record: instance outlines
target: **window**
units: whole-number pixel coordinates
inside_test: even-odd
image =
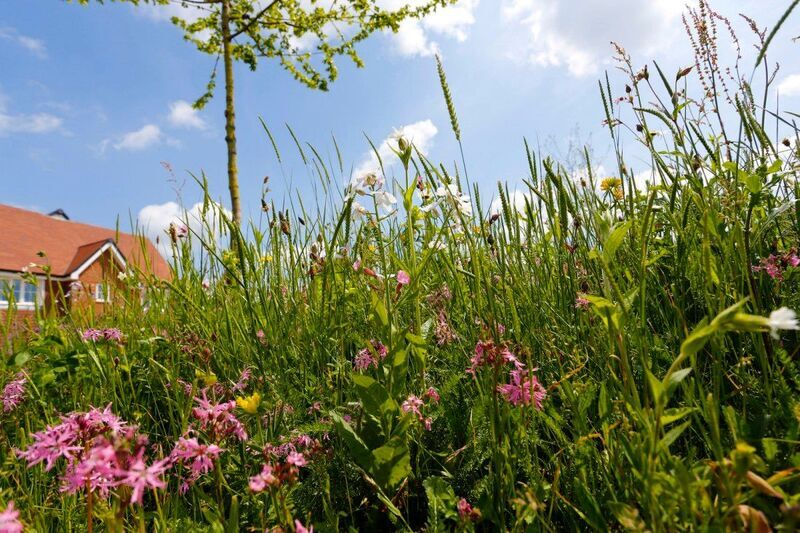
[[[103,283],[98,283],[94,285],[94,297],[97,302],[110,302],[111,298],[110,286]]]
[[[37,302],[41,302],[41,282],[35,283],[31,283],[20,278],[0,278],[0,308],[8,308],[12,300],[19,309],[33,309]]]

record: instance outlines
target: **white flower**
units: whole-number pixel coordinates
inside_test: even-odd
[[[779,339],[778,330],[796,330],[800,329],[800,323],[797,318],[796,312],[786,307],[782,307],[779,309],[771,312],[768,320],[768,324],[771,330],[771,336],[775,339]]]
[[[381,188],[384,182],[383,178],[372,172],[363,175],[355,179],[352,184],[358,194],[364,194],[371,190],[376,190]]]
[[[472,214],[472,206],[470,202],[470,197],[461,193],[456,184],[448,184],[450,185],[437,187],[436,195],[448,202],[451,206],[456,208],[460,213],[466,217],[470,217]]]
[[[428,247],[431,249],[436,250],[442,250],[446,249],[446,244],[441,240],[433,240],[428,243]]]
[[[351,207],[351,215],[353,219],[357,219],[367,215],[370,212],[366,208],[357,201],[353,200]]]
[[[388,192],[384,191],[376,191],[373,196],[378,206],[383,208],[387,210],[391,210],[393,205],[397,203],[395,196]]]

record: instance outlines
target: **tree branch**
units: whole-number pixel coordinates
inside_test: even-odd
[[[279,0],[274,0],[265,7],[253,17],[250,20],[245,26],[241,28],[237,31],[230,35],[230,39],[232,40],[243,33],[249,31],[252,27],[258,20],[262,16],[273,7],[281,1]]]

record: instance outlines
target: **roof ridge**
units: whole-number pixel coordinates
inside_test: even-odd
[[[40,216],[50,221],[53,221],[59,223],[66,223],[68,224],[82,226],[94,229],[114,232],[118,234],[122,234],[132,236],[139,236],[139,234],[132,232],[125,232],[115,228],[110,228],[70,219],[66,220],[55,218],[41,212],[22,208],[7,204],[0,203],[0,208],[7,208],[31,214]]]

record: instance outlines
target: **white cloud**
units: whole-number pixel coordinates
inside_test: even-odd
[[[42,59],[46,58],[47,56],[46,46],[42,40],[30,37],[19,33],[15,28],[9,27],[0,27],[0,39],[11,41],[26,49],[34,55]]]
[[[778,86],[778,91],[781,96],[795,96],[800,95],[800,74],[792,74],[785,78]]]
[[[200,235],[205,239],[218,241],[220,237],[218,230],[220,226],[220,211],[224,212],[226,217],[230,217],[230,212],[214,202],[208,204],[209,210],[204,216],[203,212],[204,204],[200,202],[187,209],[174,202],[170,201],[163,204],[148,205],[140,210],[137,217],[138,228],[155,244],[163,256],[170,258],[172,249],[170,239],[167,233],[171,223],[178,227],[187,227],[190,231],[186,238],[193,239],[195,234]],[[210,236],[208,228],[213,228]]]
[[[511,213],[515,213],[523,217],[527,214],[527,204],[534,205],[532,194],[517,190],[510,192],[506,199]],[[500,197],[496,197],[492,202],[490,206],[490,214],[495,215],[503,215],[502,202]]]
[[[163,135],[159,127],[153,124],[147,124],[138,130],[127,133],[121,136],[119,140],[112,145],[117,150],[140,151],[158,143],[162,140]],[[104,141],[106,147],[109,140]]]
[[[31,133],[36,134],[47,133],[58,129],[62,126],[63,121],[60,117],[47,113],[21,114],[11,114],[7,112],[7,103],[8,99],[0,92],[0,137],[15,133]]]
[[[454,39],[459,42],[463,42],[467,39],[469,27],[475,23],[474,12],[480,0],[461,0],[455,4],[437,10],[421,20],[409,19],[402,22],[397,33],[393,35],[396,51],[402,55],[411,56],[429,56],[439,53],[439,45],[431,36],[435,35]],[[427,3],[427,0],[381,0],[377,3],[384,9],[396,10],[407,4],[417,6]]]
[[[397,129],[378,146],[377,150],[385,168],[398,160],[393,150],[397,149],[397,140],[401,137],[412,144],[422,155],[426,155],[438,130],[431,120],[427,119],[403,126]],[[354,172],[353,179],[357,179],[367,173],[380,171],[380,163],[375,153],[372,151],[366,155]]]
[[[169,105],[170,111],[168,119],[173,126],[187,128],[191,128],[205,130],[208,126],[204,119],[200,116],[199,111],[189,103],[183,100],[178,100]]]
[[[685,3],[674,0],[618,0],[611,2],[604,0],[583,0],[579,3],[556,0],[503,0],[502,10],[507,23],[521,25],[523,30],[523,59],[537,65],[547,67],[566,67],[573,76],[595,75],[603,64],[608,64],[612,53],[610,44],[612,40],[620,44],[631,54],[646,54],[665,49],[680,30],[679,18]]]

